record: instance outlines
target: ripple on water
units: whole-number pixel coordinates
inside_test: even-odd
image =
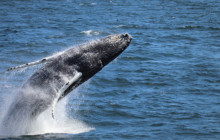
[[[49,139],[54,138],[81,139],[85,138],[96,139],[219,139],[220,135],[219,118],[220,100],[219,53],[220,49],[219,20],[219,1],[215,0],[203,1],[205,0],[167,1],[160,0],[148,1],[139,0],[135,1],[83,1],[78,0],[56,1],[49,1],[1,1],[0,28],[0,81],[1,87],[0,102],[2,110],[6,95],[13,95],[12,89],[17,90],[28,77],[42,66],[31,67],[18,72],[4,73],[7,68],[46,57],[75,45],[92,39],[96,39],[106,35],[129,32],[133,37],[130,46],[114,61],[107,66],[84,85],[68,96],[67,117],[77,120],[68,124],[77,127],[77,122],[81,122],[90,128],[95,128],[95,130],[75,135],[63,134],[49,134],[30,136],[22,136],[17,138],[32,138]]]

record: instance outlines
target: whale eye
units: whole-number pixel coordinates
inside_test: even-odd
[[[98,66],[102,68],[103,66],[103,64],[101,60],[98,60]]]

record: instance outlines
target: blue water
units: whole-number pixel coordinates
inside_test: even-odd
[[[0,103],[0,113],[6,110],[5,105],[22,85],[40,66],[34,66],[21,71],[5,72],[7,68],[40,59],[46,57],[75,45],[94,39],[100,38],[110,34],[123,33],[127,32],[133,36],[133,40],[126,51],[87,82],[69,95],[66,107],[68,118],[76,119],[92,130],[76,134],[59,132],[13,137],[19,139],[136,139],[220,139],[220,15],[220,0],[123,0],[119,1],[111,0],[100,1],[96,0],[87,0],[83,1],[77,0],[55,1],[43,0],[35,1],[9,0],[11,1],[1,0],[0,5]],[[0,119],[4,115],[0,114]],[[77,121],[71,125],[76,125]]]

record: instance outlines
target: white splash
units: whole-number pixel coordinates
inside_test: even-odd
[[[122,28],[127,26],[125,25],[117,25],[119,26],[115,26],[115,28]]]
[[[91,30],[87,30],[89,31],[82,31],[81,33],[88,35],[86,36],[91,36],[96,35],[96,36],[100,34],[100,32]]]
[[[53,133],[61,133],[76,134],[88,132],[92,130],[94,130],[94,128],[88,126],[81,121],[76,119],[71,119],[67,117],[66,104],[67,106],[67,98],[65,98],[57,104],[57,111],[55,119],[54,120],[51,116],[51,110],[50,108],[39,116],[35,122],[32,122],[31,126],[29,128],[28,134],[31,135]]]
[[[17,85],[18,84],[11,82],[18,80],[15,78],[17,78],[15,74],[11,75],[10,76],[10,72],[9,75],[6,75],[7,79],[6,78],[5,82],[1,82],[5,86],[1,86],[0,97],[0,138],[8,137],[12,137],[24,135],[41,135],[51,133],[55,133],[72,134],[76,134],[88,132],[95,129],[83,123],[80,119],[76,119],[72,117],[67,117],[71,115],[69,114],[71,113],[67,112],[68,108],[67,104],[70,97],[76,97],[80,94],[78,90],[73,90],[75,91],[69,94],[72,94],[64,98],[59,102],[57,103],[56,110],[56,116],[54,120],[51,116],[51,111],[52,107],[49,107],[46,111],[39,115],[36,119],[31,121],[32,122],[28,122],[24,120],[24,123],[20,123],[18,127],[17,125],[19,124],[14,124],[12,130],[5,129],[4,123],[3,121],[5,117],[7,114],[10,104],[13,102],[16,97],[16,93],[18,92],[17,87],[13,86],[11,83],[15,84]],[[73,109],[78,109],[78,106],[74,106]],[[27,70],[33,72],[33,68]],[[18,74],[20,72],[16,71],[14,71]],[[20,117],[24,118],[24,116],[17,116]],[[16,82],[19,83],[19,80]],[[12,88],[17,88],[15,89]]]
[[[66,108],[68,102],[68,98],[65,98],[58,102],[56,109],[56,116],[54,120],[51,116],[51,108],[49,108],[44,112],[38,116],[36,120],[34,120],[29,124],[28,125],[28,129],[22,132],[22,131],[7,132],[4,130],[4,126],[2,121],[4,117],[0,116],[0,137],[9,137],[25,135],[41,135],[45,134],[52,133],[76,134],[88,132],[92,130],[94,130],[94,128],[90,127],[81,121],[77,119],[71,118],[68,117],[68,113]],[[6,114],[8,107],[8,103],[3,106],[0,111],[1,115],[3,115]],[[9,102],[14,101],[11,99],[6,99],[5,102]],[[19,128],[23,126],[16,126],[16,123],[15,126]]]

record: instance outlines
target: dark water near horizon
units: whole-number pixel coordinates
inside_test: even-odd
[[[22,71],[4,72],[7,68],[33,61],[46,57],[75,45],[111,34],[123,33],[127,32],[133,36],[133,40],[126,51],[87,82],[69,95],[66,107],[68,117],[79,121],[86,125],[92,131],[76,134],[69,132],[62,134],[64,131],[14,137],[12,139],[216,139],[220,139],[220,15],[220,1],[216,0],[134,0],[108,1],[88,0],[44,1],[0,0],[0,7],[0,107],[0,113],[6,111],[7,102],[33,73],[43,65],[34,66]],[[71,124],[77,129],[81,129],[76,122]],[[0,114],[0,119],[4,116]]]

